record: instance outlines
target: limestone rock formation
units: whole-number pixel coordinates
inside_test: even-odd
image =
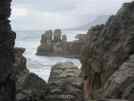
[[[62,51],[63,55],[61,56],[74,58],[79,58],[80,57],[80,53],[82,48],[86,41],[86,38],[85,40],[81,40],[77,39],[79,40],[75,40],[71,42],[67,42],[63,44],[63,50]]]
[[[55,56],[59,56],[68,57],[75,58],[79,58],[81,49],[84,44],[86,41],[86,34],[80,34],[77,38],[77,40],[70,42],[67,41],[67,39],[66,35],[62,35],[62,33],[60,29],[58,29],[54,31],[54,33],[50,30],[46,31],[44,35],[43,33],[41,40],[41,44],[38,48],[37,53],[37,55],[41,55],[44,56],[42,55]]]
[[[14,49],[15,51],[15,63],[14,65],[16,73],[16,80],[17,78],[16,85],[16,100],[19,101],[44,101],[45,99],[45,94],[47,90],[47,84],[44,82],[46,81],[44,81],[35,74],[34,73],[30,73],[26,66],[26,59],[23,55],[23,54],[25,50],[24,48],[16,48]]]
[[[60,47],[59,47],[62,43],[62,33],[60,29],[56,29],[54,32],[54,34],[52,30],[49,30],[45,32],[42,36],[41,40],[41,44],[38,48],[37,53],[37,55],[48,55],[52,53],[53,53],[53,55],[55,50],[57,54],[60,50],[62,48]],[[64,42],[66,40],[64,39],[63,39]]]
[[[113,96],[111,97],[116,98],[120,97],[124,99],[128,99],[129,101],[133,101],[134,99],[134,66],[133,68],[134,64],[134,55],[131,55],[127,61],[122,64],[116,72],[112,74],[112,75],[106,83],[103,90],[104,90],[102,95],[105,97]]]
[[[52,38],[52,34],[53,34],[51,30],[49,30],[44,33],[46,34],[43,34],[41,38],[42,38],[41,41],[41,43],[47,43],[51,42]]]
[[[51,73],[50,76],[48,83],[49,87],[48,88],[48,92],[46,97],[47,99],[47,101],[82,101],[82,78],[79,77],[80,71],[73,63],[59,63],[52,67]]]
[[[62,36],[62,41],[65,42],[67,41],[67,36],[65,35]]]
[[[61,38],[62,34],[62,33],[60,29],[56,29],[54,32],[54,40],[52,41],[57,42],[63,41],[62,40],[62,36]]]
[[[11,3],[11,0],[0,0],[0,101],[15,101],[15,81],[14,76],[15,78],[13,70],[14,70],[13,64],[14,62],[14,54],[13,50],[14,46],[14,41],[16,36],[14,32],[11,30],[10,21],[8,19],[10,15],[11,11],[10,7]]]
[[[134,82],[134,74],[133,63],[134,45],[133,40],[134,42],[134,11],[133,13],[134,7],[134,2],[130,2],[132,3],[127,3],[123,5],[123,6],[116,15],[110,17],[106,24],[104,25],[99,25],[94,27],[89,30],[88,35],[88,42],[83,50],[81,57],[82,66],[83,76],[87,76],[90,81],[92,81],[92,96],[95,98],[108,98],[127,99],[130,101],[134,101],[134,90],[133,86]]]
[[[44,33],[46,34],[43,34],[41,38],[41,43],[40,41],[41,44],[38,48],[37,55],[41,55],[46,54],[50,52],[52,52],[53,48],[52,50],[52,35],[53,37],[52,33],[53,34],[51,30],[49,30]]]

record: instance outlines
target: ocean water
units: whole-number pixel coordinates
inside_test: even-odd
[[[21,47],[22,47],[26,49],[25,53],[24,54],[24,55],[27,59],[27,68],[31,71],[29,72],[33,72],[35,73],[40,77],[46,81],[48,81],[49,75],[50,75],[51,67],[55,64],[61,62],[72,62],[79,67],[81,66],[81,64],[79,60],[77,59],[70,58],[56,57],[40,56],[35,55],[38,45],[39,47],[41,36],[42,33],[43,35],[43,31],[16,31],[17,37],[16,41],[16,45],[14,46]],[[67,36],[68,37],[68,41],[72,41],[75,40],[75,36],[78,34],[85,32],[83,31],[63,31]]]

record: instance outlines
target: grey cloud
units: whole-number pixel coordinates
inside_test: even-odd
[[[20,16],[16,16],[16,18],[11,18],[12,20],[12,25],[14,28],[15,29],[28,29],[37,28],[35,29],[57,27],[68,28],[83,25],[88,23],[92,20],[95,19],[96,16],[111,14],[113,14],[119,9],[122,4],[122,3],[131,1],[133,0],[13,0],[12,6],[15,6],[17,10],[17,8],[26,8],[30,12],[27,16],[23,17]]]
[[[76,5],[77,4],[79,0],[36,0],[38,1],[34,0],[15,0],[17,1],[14,0],[14,3],[13,4],[17,6],[28,8],[32,9],[36,9],[42,11],[56,12],[60,12],[69,11],[75,9]]]

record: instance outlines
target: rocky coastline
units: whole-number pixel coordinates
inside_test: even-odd
[[[15,59],[16,61],[14,65],[16,72],[16,101],[87,101],[89,100],[85,100],[84,95],[83,87],[84,81],[84,79],[81,73],[82,73],[80,69],[72,63],[70,62],[62,63],[58,63],[52,67],[49,79],[47,83],[36,75],[37,74],[31,73],[30,73],[26,66],[26,59],[23,55],[23,54],[25,50],[24,48],[15,48]],[[128,93],[129,90],[127,89],[133,90],[130,88],[133,87],[133,77],[133,68],[128,66],[131,64],[132,66],[133,60],[133,56],[131,56],[127,62],[123,64],[119,70],[114,73],[113,74],[107,82],[103,92],[97,92],[97,95],[95,99],[93,100],[90,99],[90,101],[133,101],[133,99],[125,100],[122,99],[122,100],[117,97],[118,93],[116,89],[117,86],[120,87],[120,86],[125,87],[122,85],[122,81],[123,83],[124,85],[128,86],[128,89],[126,88],[124,94],[127,94],[123,96],[133,97],[133,93]],[[111,97],[111,98],[104,95],[110,94],[108,95],[110,96],[111,95],[114,90],[117,93],[114,93],[116,97]],[[123,77],[121,76],[125,74],[127,75]],[[121,77],[122,79],[120,79],[121,81],[117,80]],[[116,81],[120,82],[120,85],[119,83],[117,84]],[[126,83],[125,85],[123,81],[127,82]],[[114,83],[113,81],[114,79]]]
[[[30,73],[26,65],[26,59],[23,55],[23,54],[25,50],[24,48],[15,48],[15,64],[14,64],[16,76],[16,101],[60,101],[66,101],[64,100],[71,101],[83,101],[83,93],[82,86],[82,78],[80,77],[80,73],[81,73],[80,69],[72,63],[58,63],[52,67],[52,68],[48,83],[47,83],[35,74],[34,73]]]
[[[60,63],[53,66],[51,72],[48,83],[46,84],[45,82],[45,88],[44,92],[43,96],[46,101],[66,101],[64,100],[71,101],[83,101],[95,99],[93,100],[98,101],[133,101],[134,99],[134,80],[133,55],[133,23],[134,25],[133,18],[133,13],[131,12],[134,7],[134,2],[130,3],[127,3],[123,5],[121,9],[117,12],[117,14],[110,17],[106,24],[102,25],[98,25],[91,28],[86,35],[86,43],[81,43],[85,47],[81,49],[83,50],[77,53],[81,56],[80,57],[82,65],[81,71],[71,63]],[[57,34],[54,39],[55,40],[51,40],[51,31],[48,31],[45,33],[49,33],[47,38],[46,35],[48,34],[44,34],[42,37],[41,43],[42,43],[41,47],[43,46],[48,47],[46,52],[51,52],[48,54],[55,55],[64,55],[59,53],[64,52],[61,48],[62,44],[65,44],[62,46],[66,46],[62,49],[68,50],[67,51],[73,47],[65,48],[68,44],[70,43],[66,41],[67,39],[64,35],[63,41],[61,38],[61,32],[62,31],[58,30],[54,32],[57,33]],[[89,81],[93,83],[88,86],[91,86],[91,94],[89,99],[85,98],[83,87],[85,81]],[[49,47],[51,46],[51,41],[54,42],[55,49],[52,53],[51,48],[53,51],[53,47]],[[81,35],[80,35],[78,36],[77,36],[79,40],[83,40]],[[79,43],[77,49],[81,47]],[[72,50],[68,52],[70,52],[69,55],[72,51]],[[76,43],[74,42],[76,48]],[[38,50],[40,50],[39,47]],[[73,48],[75,51],[74,47]]]
[[[23,55],[26,49],[22,48],[14,48],[14,41],[16,37],[15,33],[11,29],[11,27],[8,19],[12,10],[10,8],[11,0],[0,0],[0,43],[1,41],[0,48],[0,86],[0,101],[93,101],[134,101],[134,11],[134,1],[129,3],[125,3],[122,7],[117,13],[117,14],[110,17],[106,24],[102,25],[97,25],[88,30],[86,42],[81,52],[81,54],[78,52],[80,56],[80,61],[81,59],[82,66],[81,70],[72,63],[59,63],[53,66],[51,72],[48,83],[47,83],[35,74],[28,71],[26,64],[26,59]],[[58,56],[62,50],[60,44],[62,42],[68,44],[68,42],[66,43],[66,37],[63,35],[61,40],[61,34],[60,30],[55,30],[54,41],[51,37],[51,31],[45,32],[50,34],[42,35],[41,45],[37,50],[42,52],[42,47],[49,47],[44,49],[47,52],[51,52],[51,41],[55,42],[54,46],[56,45],[55,49]],[[72,44],[67,49],[73,48],[75,50]],[[85,97],[85,90],[89,95]],[[77,52],[70,50],[71,54],[75,54],[72,52]],[[42,45],[43,42],[48,43]],[[81,45],[79,44],[77,48]]]

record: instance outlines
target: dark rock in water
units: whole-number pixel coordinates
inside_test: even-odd
[[[79,76],[80,74],[80,70],[72,63],[59,63],[52,67],[52,69],[48,83],[49,87],[48,86],[49,92],[47,94],[46,99],[47,97],[47,101],[82,101],[82,80]]]
[[[0,101],[15,101],[15,80],[13,63],[14,63],[14,50],[13,52],[14,45],[14,41],[16,36],[14,32],[11,29],[10,23],[9,23],[10,21],[8,19],[10,15],[11,11],[10,7],[11,3],[11,0],[0,0]]]
[[[94,98],[98,98],[98,96],[102,98],[108,98],[127,99],[130,101],[134,101],[134,90],[133,86],[134,82],[134,70],[132,67],[134,66],[133,62],[133,58],[129,57],[133,57],[134,51],[134,11],[133,13],[134,7],[134,2],[132,2],[124,5],[115,16],[111,16],[110,18],[105,25],[102,25],[96,26],[90,29],[88,33],[88,41],[83,50],[81,57],[82,66],[83,76],[87,76],[90,81],[92,81],[92,95]]]
[[[14,63],[15,68],[17,81],[16,84],[16,97],[17,101],[44,101],[45,99],[45,94],[47,90],[47,85],[45,81],[44,81],[35,74],[34,73],[30,73],[26,66],[26,59],[23,55],[23,54],[25,50],[24,48],[15,48],[15,65]]]
[[[54,56],[59,56],[68,57],[75,58],[79,58],[81,49],[85,42],[86,42],[86,37],[88,37],[84,34],[80,34],[79,37],[76,38],[78,39],[72,42],[67,42],[67,38],[66,35],[62,35],[62,33],[60,29],[58,29],[54,31],[54,33],[50,30],[46,31],[44,35],[43,33],[41,40],[41,44],[38,48],[37,53],[37,55]]]

